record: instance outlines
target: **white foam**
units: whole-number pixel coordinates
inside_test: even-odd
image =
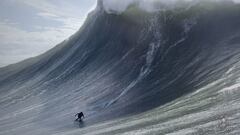
[[[121,13],[125,11],[129,6],[133,4],[138,6],[140,8],[146,11],[152,12],[156,11],[163,10],[166,8],[173,8],[179,5],[179,3],[189,3],[191,6],[193,2],[194,3],[195,3],[203,1],[204,0],[102,0],[102,3],[105,10],[106,11],[109,13]],[[208,0],[211,1],[217,2],[220,1],[231,1],[235,3],[240,3],[240,0]]]

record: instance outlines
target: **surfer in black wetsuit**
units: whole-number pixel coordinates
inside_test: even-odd
[[[77,119],[74,121],[82,121],[82,116],[84,119],[84,115],[83,112],[79,112],[81,113],[78,113],[74,116],[76,117],[77,115]]]

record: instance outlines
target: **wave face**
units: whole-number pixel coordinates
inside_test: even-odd
[[[27,135],[54,134],[58,135],[73,134],[181,134],[240,134],[239,114],[240,110],[240,94],[239,90],[240,64],[240,6],[229,2],[204,2],[187,8],[178,8],[150,13],[135,7],[131,6],[121,14],[107,13],[99,5],[98,9],[89,14],[88,18],[80,30],[68,40],[63,42],[51,50],[40,56],[0,69],[0,134],[5,135],[22,134]],[[86,118],[79,129],[73,121],[75,112],[84,111]]]

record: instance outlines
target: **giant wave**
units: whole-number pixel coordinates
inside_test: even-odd
[[[5,135],[21,134],[28,135],[53,134],[57,135],[74,134],[219,134],[239,134],[240,124],[239,85],[240,69],[240,5],[230,1],[214,2],[203,1],[191,6],[183,6],[152,12],[148,12],[133,4],[127,7],[127,9],[120,13],[107,12],[104,8],[103,1],[99,1],[97,8],[90,13],[85,23],[78,32],[49,51],[37,57],[0,69],[0,134]],[[74,121],[73,115],[81,110],[85,113],[86,117],[79,129]]]

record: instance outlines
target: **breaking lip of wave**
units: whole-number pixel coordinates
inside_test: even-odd
[[[211,2],[215,3],[220,2],[232,2],[236,4],[240,4],[240,0],[120,0],[122,1],[116,0],[98,0],[98,5],[102,5],[106,12],[111,13],[121,14],[122,12],[126,11],[129,7],[134,6],[139,8],[148,12],[153,12],[160,11],[177,8],[187,8],[187,9],[197,4],[207,2]],[[100,3],[102,4],[99,4]]]

